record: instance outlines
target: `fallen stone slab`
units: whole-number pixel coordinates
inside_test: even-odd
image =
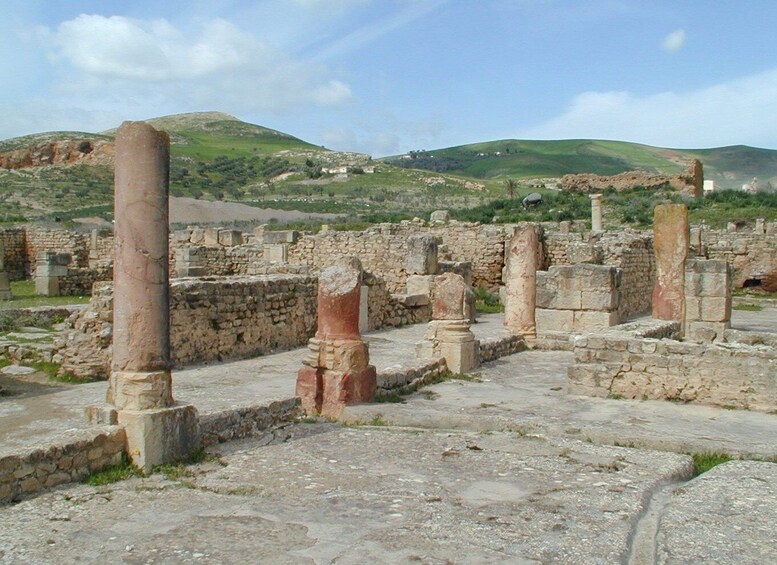
[[[751,461],[733,461],[718,466],[683,486],[672,489],[662,513],[656,539],[656,563],[773,563],[775,559],[774,525],[777,520],[777,464]]]
[[[0,369],[0,373],[8,375],[18,376],[30,374],[35,373],[37,369],[30,367],[19,365],[10,365]]]
[[[552,563],[615,563],[626,559],[637,522],[654,490],[662,485],[691,477],[692,464],[688,456],[615,447],[594,446],[580,441],[524,437],[516,433],[457,433],[300,423],[290,427],[286,438],[256,438],[221,445],[220,462],[204,462],[169,480],[160,475],[95,488],[83,485],[65,488],[0,509],[0,555],[9,562],[179,562],[220,563],[245,561],[276,563]]]

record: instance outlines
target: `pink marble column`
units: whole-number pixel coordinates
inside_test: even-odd
[[[117,132],[115,167],[115,227],[113,353],[111,379],[108,400],[119,409],[141,410],[172,405],[170,368],[168,240],[169,136],[142,122],[124,122]]]
[[[682,324],[685,318],[685,301],[684,297],[685,275],[685,266],[689,251],[690,233],[687,207],[683,204],[659,204],[654,211],[654,248],[656,264],[656,278],[652,298],[652,316],[657,319],[678,321]]]
[[[535,308],[536,304],[536,272],[540,267],[540,237],[538,228],[531,224],[523,224],[516,229],[506,249],[505,258],[506,265],[505,276],[505,314],[504,323],[505,327],[510,333],[531,338],[536,336]]]
[[[369,364],[369,354],[368,345],[360,339],[359,326],[362,270],[358,260],[350,259],[329,267],[319,275],[318,299],[318,323],[316,335],[309,342],[309,355],[303,362],[305,366],[299,370],[296,386],[296,393],[301,399],[303,408],[307,414],[317,413],[327,417],[338,418],[347,405],[373,401],[377,379],[375,367]]]

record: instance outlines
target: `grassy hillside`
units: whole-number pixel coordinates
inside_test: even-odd
[[[701,150],[672,150],[614,141],[580,140],[544,141],[505,140],[442,149],[373,161],[369,155],[330,151],[287,134],[241,121],[224,113],[210,112],[156,117],[147,122],[171,135],[171,193],[176,196],[189,196],[201,199],[239,201],[256,207],[345,214],[350,225],[368,221],[384,221],[427,216],[431,210],[445,208],[458,211],[459,217],[482,221],[526,219],[561,219],[584,218],[591,212],[586,196],[565,196],[526,180],[560,176],[569,173],[591,172],[606,175],[637,169],[663,174],[681,173],[688,159],[699,158],[704,164],[706,177],[716,180],[719,186],[737,187],[758,175],[763,187],[769,179],[777,187],[777,152],[741,146]],[[65,222],[80,217],[112,218],[112,149],[101,155],[96,148],[89,162],[12,170],[0,169],[0,224],[33,220]],[[692,218],[714,224],[757,217],[777,219],[777,204],[774,199],[746,200],[732,195],[721,200],[705,199],[693,203]],[[642,225],[649,223],[653,204],[662,199],[679,199],[679,195],[635,192],[606,195],[605,205],[610,207],[610,217],[623,222]],[[0,152],[30,148],[46,143],[113,140],[116,129],[96,134],[80,132],[53,132],[0,141]],[[539,190],[546,198],[543,207],[526,213],[519,206],[522,195]],[[506,199],[505,178],[519,180],[513,199]]]
[[[756,176],[764,184],[768,181],[777,186],[777,151],[739,146],[697,150],[667,149],[625,142],[596,140],[531,141],[521,140],[503,140],[420,152],[412,152],[404,156],[390,157],[383,160],[396,166],[454,173],[483,179],[560,177],[571,173],[593,173],[603,175],[612,175],[631,170],[643,170],[651,173],[672,175],[681,172],[689,160],[696,158],[702,160],[706,179],[714,180],[719,187],[738,188]]]

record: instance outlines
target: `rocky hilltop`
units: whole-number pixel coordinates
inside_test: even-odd
[[[568,174],[561,178],[561,188],[565,190],[585,192],[597,192],[611,187],[618,191],[628,190],[639,186],[649,189],[671,189],[687,195],[696,197],[702,195],[704,177],[702,164],[698,159],[694,159],[689,164],[685,172],[679,175],[660,175],[652,174],[642,171],[630,171],[611,176],[605,176],[590,174]]]
[[[23,147],[0,153],[0,168],[12,170],[50,166],[67,166],[80,164],[91,165],[112,165],[114,155],[114,146],[112,141],[104,140],[82,139],[64,139],[34,143]]]

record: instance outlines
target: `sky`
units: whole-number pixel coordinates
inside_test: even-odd
[[[115,127],[122,122],[195,111],[220,111],[336,150],[366,152],[376,157],[500,139],[613,139],[674,148],[702,148],[741,144],[777,150],[777,1],[764,0],[168,0],[0,0],[0,139],[46,131],[69,130],[97,132]]]

